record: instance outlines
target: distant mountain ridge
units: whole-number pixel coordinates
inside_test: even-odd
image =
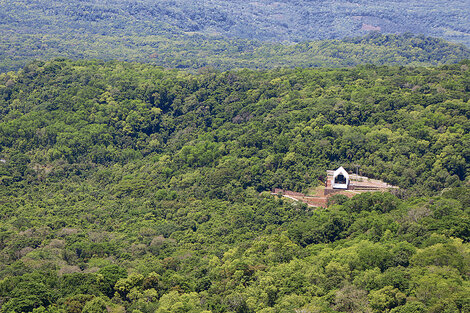
[[[402,33],[409,32],[444,38],[451,41],[470,44],[470,16],[467,0],[447,1],[402,1],[386,0],[382,1],[344,0],[309,1],[305,0],[287,1],[257,0],[249,2],[241,0],[215,0],[207,1],[185,0],[126,0],[122,1],[112,0],[82,0],[70,2],[55,0],[37,0],[33,1],[19,0],[13,2],[1,0],[4,24],[34,32],[44,31],[62,33],[66,30],[73,30],[79,33],[112,34],[130,35],[134,33],[152,35],[172,33],[197,32],[201,34],[221,34],[229,38],[240,38],[279,42],[297,42],[327,39],[340,39],[346,37],[365,35],[369,30],[377,30],[386,33]]]
[[[146,62],[166,67],[192,69],[209,66],[222,70],[237,68],[263,69],[277,67],[308,67],[312,66],[341,67],[367,63],[410,65],[433,65],[453,63],[470,57],[469,49],[463,45],[453,44],[429,36],[439,37],[462,44],[470,45],[470,20],[465,1],[452,1],[451,5],[435,1],[429,1],[425,3],[388,1],[371,4],[367,1],[297,1],[277,2],[262,0],[254,2],[216,0],[204,2],[185,0],[165,1],[135,0],[115,1],[80,0],[69,3],[56,0],[14,1],[0,0],[0,71],[17,70],[33,59],[49,60],[58,57],[77,59],[95,59]],[[376,32],[397,34],[382,35]]]

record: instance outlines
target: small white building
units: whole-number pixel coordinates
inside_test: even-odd
[[[345,169],[341,166],[341,167],[334,171],[332,182],[332,188],[335,189],[348,189],[350,181],[349,176],[349,175]]]

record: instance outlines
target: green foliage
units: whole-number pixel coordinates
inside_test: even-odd
[[[389,312],[398,313],[417,313],[426,312],[426,306],[420,302],[412,301],[414,302],[408,302],[404,305],[393,309]]]
[[[369,295],[370,304],[374,312],[386,312],[393,308],[403,304],[406,302],[406,296],[397,289],[390,286],[387,286],[379,290],[371,291]]]
[[[0,75],[0,160],[0,268],[0,312],[293,312],[297,311],[328,312],[423,312],[468,311],[469,233],[469,161],[468,62],[434,68],[364,66],[348,69],[280,69],[269,71],[205,71],[196,75],[139,64],[117,62],[56,60],[52,62],[34,62],[19,71]],[[275,187],[308,193],[324,180],[325,170],[341,165],[352,171],[358,164],[362,173],[401,187],[392,193],[365,193],[348,198],[337,196],[329,209],[315,209],[269,193]]]
[[[177,291],[173,291],[163,296],[159,302],[159,308],[155,311],[158,313],[169,313],[173,312],[184,313],[188,313],[205,312],[201,306],[199,297],[196,293],[184,294],[180,294],[179,295]]]
[[[83,313],[104,313],[108,312],[106,305],[106,302],[102,299],[98,297],[96,297],[91,300],[87,302],[84,306],[82,310]]]

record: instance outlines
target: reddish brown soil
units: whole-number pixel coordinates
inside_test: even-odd
[[[279,195],[297,201],[303,202],[312,207],[321,207],[326,208],[328,204],[328,198],[334,195],[341,194],[351,198],[355,195],[365,192],[382,192],[397,188],[382,181],[378,180],[370,179],[364,176],[350,175],[351,182],[348,190],[333,189],[331,185],[333,171],[328,171],[328,177],[325,185],[317,188],[309,195],[282,189],[276,188],[273,191],[272,195]]]

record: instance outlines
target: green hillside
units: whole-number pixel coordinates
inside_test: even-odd
[[[470,308],[469,264],[470,65],[468,61],[436,67],[362,66],[346,69],[279,69],[262,71],[242,70],[223,72],[206,69],[194,74],[136,63],[58,60],[47,62],[35,62],[16,72],[0,73],[0,312],[415,312],[468,312]],[[382,179],[401,188],[395,193],[366,193],[350,199],[335,197],[328,209],[317,209],[269,195],[274,186],[305,192],[321,183],[327,170],[341,165],[350,170],[359,164],[363,175]]]
[[[19,35],[5,32],[0,43],[0,72],[16,70],[34,59],[49,60],[58,57],[64,57],[76,59],[95,59],[132,61],[173,68],[186,69],[194,71],[206,67],[222,70],[247,68],[254,69],[270,69],[278,67],[349,67],[362,64],[427,66],[456,63],[462,60],[470,58],[470,50],[462,45],[452,44],[439,39],[408,34],[404,35],[389,35],[371,34],[366,36],[341,40],[326,40],[287,45],[239,39],[226,39],[220,36],[208,37],[197,35],[182,35],[169,39],[163,36],[147,36],[143,37],[125,36],[92,35],[85,37],[70,35]]]

